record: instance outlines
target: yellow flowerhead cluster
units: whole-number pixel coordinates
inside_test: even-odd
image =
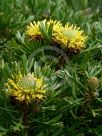
[[[65,48],[71,48],[75,50],[79,50],[85,47],[85,44],[84,43],[86,39],[86,36],[83,35],[83,31],[79,30],[81,28],[77,28],[76,26],[71,25],[71,26],[67,24],[63,27],[62,32],[61,34],[58,34],[57,39],[55,36],[55,40],[60,42],[61,44],[62,42],[62,46],[63,44]]]
[[[85,44],[84,44],[86,40],[87,37],[84,35],[83,31],[80,30],[80,28],[72,25],[70,25],[67,23],[64,27],[60,21],[48,20],[50,21],[44,20],[42,21],[38,21],[37,23],[35,22],[29,24],[31,25],[27,26],[27,29],[26,34],[31,37],[36,39],[36,37],[38,37],[42,38],[43,36],[43,35],[40,30],[41,25],[39,24],[44,23],[46,26],[47,24],[47,32],[48,30],[50,25],[52,24],[53,27],[52,32],[52,43],[55,43],[59,45],[63,48],[68,51],[70,50],[74,50],[74,52],[80,51],[81,49],[85,47]]]
[[[22,101],[23,103],[23,101],[27,103],[31,102],[32,100],[36,101],[37,100],[42,100],[45,93],[46,93],[46,88],[45,90],[46,85],[44,83],[43,78],[36,78],[33,76],[34,75],[29,73],[28,75],[22,76],[23,75],[19,74],[19,79],[18,77],[17,81],[14,81],[10,79],[8,81],[6,84],[6,85],[8,89],[8,93],[9,91],[10,95],[14,96],[18,101]]]

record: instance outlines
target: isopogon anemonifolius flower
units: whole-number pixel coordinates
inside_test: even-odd
[[[34,75],[30,73],[28,74],[23,76],[22,74],[19,74],[17,80],[9,79],[8,78],[8,83],[7,81],[6,86],[8,90],[9,94],[19,101],[23,102],[23,101],[27,103],[31,102],[32,100],[36,101],[37,100],[42,100],[44,96],[44,95],[46,92],[46,83],[45,85],[43,78],[41,77],[42,78],[38,78],[34,77]]]

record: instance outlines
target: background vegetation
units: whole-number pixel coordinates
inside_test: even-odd
[[[0,0],[0,136],[42,136],[102,136],[102,59],[101,61],[102,55],[102,0],[37,0]],[[25,35],[26,27],[32,20],[38,21],[46,18],[47,20],[50,19],[59,20],[64,24],[68,22],[71,24],[75,24],[83,29],[88,37],[88,40],[86,44],[86,48],[76,55],[68,59],[68,63],[62,64],[58,64],[58,58],[54,56],[52,52],[50,52],[52,59],[51,59],[46,55],[45,51],[41,51],[33,56],[31,56],[36,49],[46,45],[47,42],[43,43],[36,41],[31,42]],[[22,122],[22,112],[19,111],[19,104],[11,101],[6,89],[5,84],[10,77],[17,74],[19,70],[25,73],[34,72],[36,76],[44,76],[48,85],[48,91],[45,99],[40,103],[35,103],[30,105],[31,110],[29,110],[28,117],[28,125],[27,129]]]

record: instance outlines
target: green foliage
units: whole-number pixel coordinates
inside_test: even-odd
[[[102,0],[36,0],[1,0],[0,3],[0,117],[0,136],[57,136],[102,136],[102,59],[102,5]],[[85,32],[88,38],[86,42],[86,48],[84,49],[78,54],[70,58],[66,57],[66,52],[63,56],[56,48],[51,49],[49,45],[51,39],[53,28],[52,24],[46,32],[46,24],[41,24],[40,28],[42,33],[46,40],[44,42],[40,40],[39,41],[33,40],[26,36],[26,27],[32,20],[37,21],[43,19],[53,19],[61,21],[64,25],[67,21],[70,24],[74,24],[82,28]],[[22,104],[11,99],[5,84],[13,76],[17,76],[20,70],[22,74],[33,73],[38,77],[44,77],[47,85],[47,90],[46,97],[40,102],[33,102],[26,107],[28,111],[28,115],[27,119],[28,127],[23,122],[23,114],[21,110]],[[98,89],[94,88],[94,91],[91,90],[88,85],[88,79],[91,77],[95,77],[99,80],[99,84]]]

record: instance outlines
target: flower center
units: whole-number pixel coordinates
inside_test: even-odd
[[[32,77],[34,76],[28,75],[24,77],[23,77],[18,81],[18,85],[24,89],[34,89],[35,87],[36,82],[34,78]]]
[[[65,36],[69,38],[75,38],[75,37],[77,33],[77,31],[76,30],[68,29],[70,30],[65,30],[64,33]]]

